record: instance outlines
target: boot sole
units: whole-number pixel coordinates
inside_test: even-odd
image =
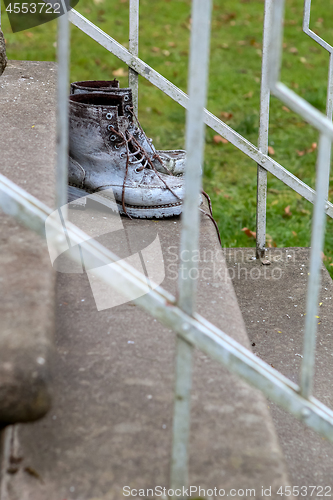
[[[105,195],[102,191],[90,193],[81,188],[69,184],[68,189],[68,200],[69,208],[85,210],[88,198],[96,202],[109,208],[113,211],[117,212],[123,215],[128,215],[134,218],[165,218],[180,215],[182,211],[182,202],[168,205],[152,206],[134,206],[125,204],[126,210],[126,214],[124,211],[121,203]]]

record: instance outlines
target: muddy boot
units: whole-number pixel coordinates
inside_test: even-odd
[[[123,96],[105,93],[73,94],[69,98],[69,201],[84,197],[92,193],[95,200],[106,205],[115,201],[116,207],[120,213],[129,215],[130,217],[147,218],[153,217],[162,218],[180,214],[182,210],[183,182],[181,178],[163,174],[156,171],[148,153],[134,137],[129,126],[129,118],[125,116]]]
[[[71,84],[71,94],[85,93],[90,92],[106,92],[111,94],[123,96],[125,113],[129,120],[131,133],[139,143],[147,152],[157,171],[167,174],[178,175],[183,175],[185,169],[186,157],[186,152],[183,150],[162,150],[156,151],[151,139],[148,139],[133,112],[132,92],[130,88],[119,88],[119,83],[116,79],[111,81],[85,81],[75,82]]]
[[[7,64],[6,50],[5,41],[3,33],[0,28],[0,75],[2,74]]]

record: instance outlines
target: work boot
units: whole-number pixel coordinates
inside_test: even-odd
[[[131,133],[139,143],[147,152],[156,169],[164,174],[183,175],[185,169],[186,157],[186,152],[183,150],[162,150],[156,151],[151,139],[148,139],[137,119],[133,111],[132,90],[129,88],[119,88],[119,82],[115,79],[110,81],[85,81],[75,82],[71,84],[71,94],[85,93],[92,92],[96,93],[105,92],[115,95],[123,95],[125,116],[129,119],[130,124],[129,128]]]
[[[182,212],[182,201],[184,190],[182,178],[165,175],[156,171],[149,155],[139,142],[134,137],[129,126],[129,119],[125,114],[123,103],[123,96],[107,93],[72,94],[69,99],[69,201],[94,193],[94,198],[106,205],[112,191],[120,213],[139,218],[160,218],[178,215]]]

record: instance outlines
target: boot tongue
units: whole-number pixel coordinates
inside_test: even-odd
[[[118,116],[118,123],[119,131],[123,133],[126,131],[129,125],[129,119],[124,116]]]

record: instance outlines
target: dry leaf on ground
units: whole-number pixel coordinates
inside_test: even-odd
[[[250,238],[254,238],[255,240],[256,236],[256,232],[252,231],[249,229],[245,227],[241,230]]]
[[[115,76],[119,77],[123,77],[128,76],[128,70],[127,72],[124,68],[120,68],[118,69],[113,71],[112,74]]]
[[[221,143],[226,144],[229,142],[226,139],[219,135],[214,135],[213,140],[214,143],[216,144]]]

